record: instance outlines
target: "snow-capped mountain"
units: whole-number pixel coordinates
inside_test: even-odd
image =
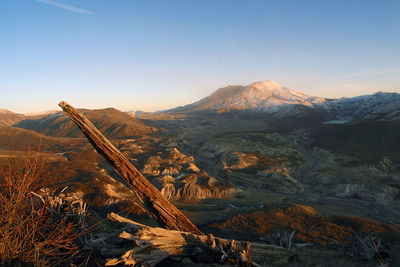
[[[298,117],[317,117],[321,120],[339,120],[344,122],[353,120],[374,119],[400,119],[400,94],[394,93],[378,92],[372,95],[367,95],[350,98],[329,99],[311,96],[292,90],[272,81],[255,82],[247,86],[229,86],[219,89],[209,96],[189,105],[166,111],[169,112],[190,112],[204,110],[215,110],[219,112],[223,112],[235,110],[248,110],[264,112],[277,118]]]
[[[351,121],[349,120],[362,119],[386,119],[395,120],[400,119],[400,94],[397,93],[381,92],[374,93],[376,94],[359,96],[351,98],[343,98],[325,102],[326,108],[334,119]]]
[[[296,105],[311,106],[317,103],[321,103],[325,102],[325,98],[312,97],[287,88],[273,81],[263,81],[254,83],[247,86],[229,86],[219,89],[211,95],[200,100],[192,104],[176,109],[177,110],[182,111],[210,109],[221,111],[225,111],[243,109],[253,109],[261,111],[277,111],[281,106],[288,105]]]

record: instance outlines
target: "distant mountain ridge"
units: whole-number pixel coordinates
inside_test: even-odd
[[[326,106],[323,106],[331,115],[334,119],[349,120],[381,119],[392,120],[400,120],[400,94],[396,93],[381,92],[377,92],[371,95],[366,95],[349,98],[344,98],[328,101],[326,102]]]
[[[22,114],[14,113],[6,109],[0,109],[0,126],[9,126],[14,124],[25,118],[26,117]]]
[[[15,113],[9,110],[0,108],[0,126],[10,126],[14,124],[18,123],[23,120],[34,119],[39,119],[44,117],[50,114],[58,113],[59,111],[52,110],[40,112],[30,113],[20,114],[22,113]]]
[[[157,130],[155,128],[148,126],[137,119],[130,116],[130,115],[113,108],[109,108],[105,109],[94,110],[84,109],[80,109],[79,111],[83,112],[87,117],[105,136],[112,138],[121,138],[149,134]],[[32,130],[45,135],[59,137],[83,137],[83,134],[69,118],[69,117],[62,112],[57,112],[59,113],[50,114],[42,118],[23,120],[12,126]]]
[[[58,113],[61,111],[57,110],[48,110],[46,111],[36,112],[26,113],[23,115],[28,116],[32,116],[30,117],[39,116],[46,116],[52,114]]]
[[[281,119],[286,118],[298,118],[315,120],[328,123],[342,123],[375,119],[382,120],[400,120],[400,93],[378,92],[371,95],[364,95],[350,98],[330,99],[307,95],[283,86],[273,81],[262,81],[253,83],[247,86],[231,85],[219,89],[210,95],[186,106],[178,107],[168,110],[151,113],[139,111],[121,112],[112,108],[97,110],[83,110],[105,132],[119,139],[123,136],[133,136],[150,133],[154,130],[137,119],[152,119],[156,120],[183,119],[190,113],[210,110],[215,112],[222,113],[236,110],[257,112],[261,114],[266,113],[269,117]],[[22,114],[14,113],[5,109],[0,109],[0,125],[7,126],[15,126],[36,131],[48,135],[54,136],[81,137],[80,131],[73,127],[72,122],[68,122],[62,112],[53,111],[37,113]]]
[[[326,102],[324,98],[313,97],[287,88],[273,81],[255,82],[247,86],[229,86],[219,89],[211,95],[200,100],[192,104],[172,110],[184,111],[191,110],[213,109],[217,110],[226,111],[238,109],[253,109],[261,111],[267,111],[274,110],[279,107],[285,105],[299,105],[310,106],[317,103],[321,103]]]
[[[400,94],[394,93],[378,92],[372,95],[367,95],[349,98],[331,99],[311,96],[292,90],[272,81],[263,81],[250,84],[247,86],[232,85],[219,89],[210,95],[194,103],[165,111],[167,113],[187,113],[205,110],[214,110],[220,113],[236,110],[243,110],[263,112],[277,118],[300,117],[306,117],[311,115],[322,120],[339,120],[344,122],[353,120],[376,119],[400,120]]]

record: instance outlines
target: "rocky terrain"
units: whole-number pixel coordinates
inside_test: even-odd
[[[19,165],[27,156],[27,148],[35,151],[39,150],[41,158],[46,164],[42,174],[48,177],[45,182],[46,186],[52,186],[57,187],[61,184],[66,184],[82,193],[90,205],[100,208],[105,207],[112,209],[132,206],[137,199],[129,190],[118,182],[118,177],[104,159],[98,155],[87,140],[67,117],[60,113],[53,113],[41,118],[20,115],[13,126],[0,126],[0,158],[4,159],[3,164],[7,164],[10,153]],[[230,198],[236,191],[229,182],[222,182],[196,166],[194,158],[181,153],[178,149],[173,147],[173,143],[168,143],[169,138],[162,134],[157,133],[158,128],[148,126],[125,113],[112,109],[104,110],[83,110],[90,120],[129,158],[168,199],[176,201],[191,202],[211,198]],[[143,213],[143,208],[137,207],[139,213]]]
[[[391,255],[394,263],[400,244],[389,237],[398,233],[400,222],[400,150],[399,94],[378,92],[372,95],[334,100],[308,96],[272,82],[260,82],[245,86],[228,86],[193,104],[162,112],[127,114],[114,109],[94,110],[82,110],[88,117],[135,166],[170,200],[203,230],[216,233],[222,237],[232,237],[264,242],[267,234],[270,238],[277,233],[297,231],[293,235],[293,242],[311,242],[317,246],[325,247],[335,243],[343,247],[354,231],[365,236],[373,232],[391,243]],[[149,218],[132,193],[121,184],[118,177],[107,162],[97,154],[79,131],[65,115],[58,113],[32,118],[7,112],[7,117],[0,117],[0,164],[6,164],[11,150],[14,159],[24,159],[28,144],[35,148],[40,144],[41,156],[45,163],[43,170],[44,181],[49,188],[67,185],[81,195],[89,205],[96,208],[99,216],[111,211],[121,212],[138,221],[154,227],[155,222]],[[320,227],[319,236],[309,229]],[[293,224],[283,224],[292,220]],[[278,219],[269,220],[271,216]]]

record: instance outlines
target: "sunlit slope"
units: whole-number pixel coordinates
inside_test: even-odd
[[[26,117],[22,114],[14,113],[8,110],[0,108],[0,126],[9,126],[14,124],[24,119]]]
[[[209,96],[189,105],[171,110],[172,111],[193,111],[210,109],[222,112],[233,110],[242,110],[249,109],[261,111],[278,112],[282,106],[298,105],[305,106],[312,106],[313,104],[325,102],[325,99],[311,96],[289,89],[273,81],[263,81],[254,83],[247,86],[229,86],[219,89]]]
[[[91,122],[106,136],[112,138],[119,138],[137,136],[154,132],[155,129],[146,125],[137,119],[125,113],[112,108],[106,108],[108,109],[95,110],[81,109],[80,111],[84,113]],[[17,127],[33,130],[49,136],[62,137],[83,137],[83,134],[69,118],[69,117],[61,112],[59,113],[50,115],[40,119],[32,119],[24,120],[15,125]]]
[[[351,121],[358,121],[375,119],[396,120],[400,119],[400,94],[387,92],[378,92],[374,94],[347,98],[331,99],[311,96],[288,88],[278,83],[271,81],[260,81],[246,86],[236,85],[230,85],[219,89],[210,95],[194,103],[162,112],[157,112],[152,114],[141,114],[139,117],[154,119],[172,116],[182,116],[203,111],[212,111],[220,113],[235,111],[257,112],[269,117],[278,118],[303,118],[311,120],[317,120],[335,123],[345,123]]]

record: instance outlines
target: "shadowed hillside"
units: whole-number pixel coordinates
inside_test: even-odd
[[[95,110],[81,109],[80,111],[84,113],[91,122],[106,136],[110,138],[120,138],[136,136],[152,133],[156,129],[146,125],[137,119],[125,113],[112,108],[106,108],[108,109]],[[13,126],[33,130],[48,136],[63,137],[84,137],[80,131],[68,117],[62,113],[55,114],[52,114],[40,119],[30,119],[24,120]]]
[[[385,156],[396,157],[394,158],[399,159],[400,143],[398,138],[400,134],[400,123],[397,121],[369,121],[359,123],[339,125],[324,125],[319,129],[315,130],[312,136],[314,139],[314,145],[326,148],[336,152],[347,154],[360,156],[363,159],[369,159],[374,160],[379,159]]]
[[[14,150],[18,150],[25,151],[29,145],[30,146],[35,149],[40,143],[41,151],[64,152],[66,148],[71,149],[80,145],[85,140],[83,139],[59,137],[58,138],[44,135],[33,131],[19,128],[4,126],[0,126],[0,149],[7,150],[10,148]]]

